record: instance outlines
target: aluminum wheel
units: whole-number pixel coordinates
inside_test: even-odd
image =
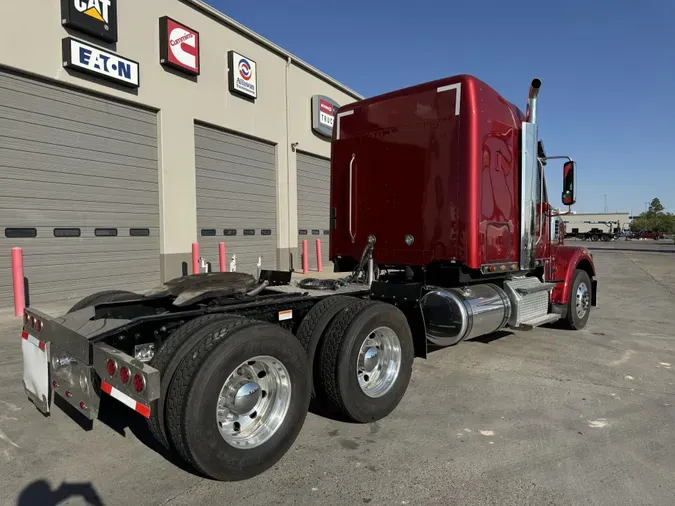
[[[216,417],[221,435],[227,443],[235,447],[250,449],[263,444],[273,436],[281,425],[289,409],[291,398],[291,385],[288,369],[278,360],[269,356],[257,356],[239,365],[228,378],[222,388],[219,396]]]
[[[388,327],[378,327],[365,340],[361,346],[358,357],[357,374],[360,388],[368,397],[375,398],[385,395],[395,383],[401,370],[402,358],[401,344],[396,333]]]
[[[590,304],[590,297],[589,290],[585,282],[581,282],[578,286],[576,293],[576,312],[579,319],[583,319],[587,312],[589,308]]]

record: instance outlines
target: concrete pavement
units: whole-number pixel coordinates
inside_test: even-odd
[[[599,305],[585,330],[577,332],[541,328],[530,332],[495,334],[432,353],[427,361],[417,360],[411,385],[399,408],[387,419],[368,425],[349,425],[310,414],[294,447],[272,470],[247,482],[221,483],[204,480],[180,468],[147,446],[149,438],[136,417],[131,428],[118,418],[107,416],[88,433],[57,408],[50,419],[41,416],[24,396],[21,385],[21,362],[18,321],[0,327],[0,505],[94,504],[117,505],[289,504],[452,505],[675,505],[675,275],[675,254],[655,248],[637,249],[635,240],[591,246],[599,272]]]

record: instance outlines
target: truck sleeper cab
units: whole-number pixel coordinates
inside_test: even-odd
[[[126,415],[144,417],[157,443],[204,475],[217,480],[240,480],[261,474],[280,460],[294,443],[310,406],[317,412],[359,423],[381,420],[397,408],[409,384],[414,357],[427,357],[427,346],[448,346],[504,328],[529,329],[561,319],[575,330],[586,325],[597,289],[593,261],[587,250],[563,244],[559,218],[547,201],[542,167],[555,157],[546,156],[537,134],[536,109],[539,80],[533,81],[526,116],[487,85],[470,76],[457,76],[346,106],[337,113],[332,151],[331,210],[331,255],[337,270],[349,272],[342,279],[291,281],[291,272],[262,271],[258,278],[238,272],[193,274],[172,280],[142,294],[110,289],[84,298],[59,318],[30,307],[25,312],[22,331],[23,385],[28,397],[42,413],[48,414],[56,398],[92,421],[98,417],[101,395],[109,395],[131,410]],[[575,163],[564,156],[563,205],[575,202]]]

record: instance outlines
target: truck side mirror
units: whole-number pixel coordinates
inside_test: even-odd
[[[576,200],[576,193],[575,182],[576,178],[575,174],[576,168],[576,163],[572,161],[569,161],[564,164],[563,169],[562,201],[563,204],[569,206],[575,204]]]

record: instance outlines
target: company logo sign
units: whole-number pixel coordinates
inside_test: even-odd
[[[160,19],[160,62],[163,64],[190,75],[199,75],[200,71],[200,44],[198,32],[166,16]]]
[[[62,41],[63,63],[65,67],[75,69],[111,81],[130,87],[138,88],[140,84],[139,66],[137,62],[103,50],[72,38],[66,38]]]
[[[320,124],[324,125],[332,129],[334,121],[334,109],[333,105],[325,100],[321,99],[319,101],[319,120]]]
[[[340,106],[334,101],[328,97],[320,95],[316,95],[312,97],[312,128],[315,132],[327,137],[332,135],[335,117]]]
[[[239,73],[242,79],[247,82],[251,79],[252,75],[251,65],[247,60],[242,58],[239,63]]]
[[[234,51],[229,51],[228,55],[229,73],[229,87],[231,92],[254,99],[257,99],[257,75],[256,62]]]
[[[98,38],[107,42],[117,42],[117,0],[61,0],[62,20],[62,24]]]

